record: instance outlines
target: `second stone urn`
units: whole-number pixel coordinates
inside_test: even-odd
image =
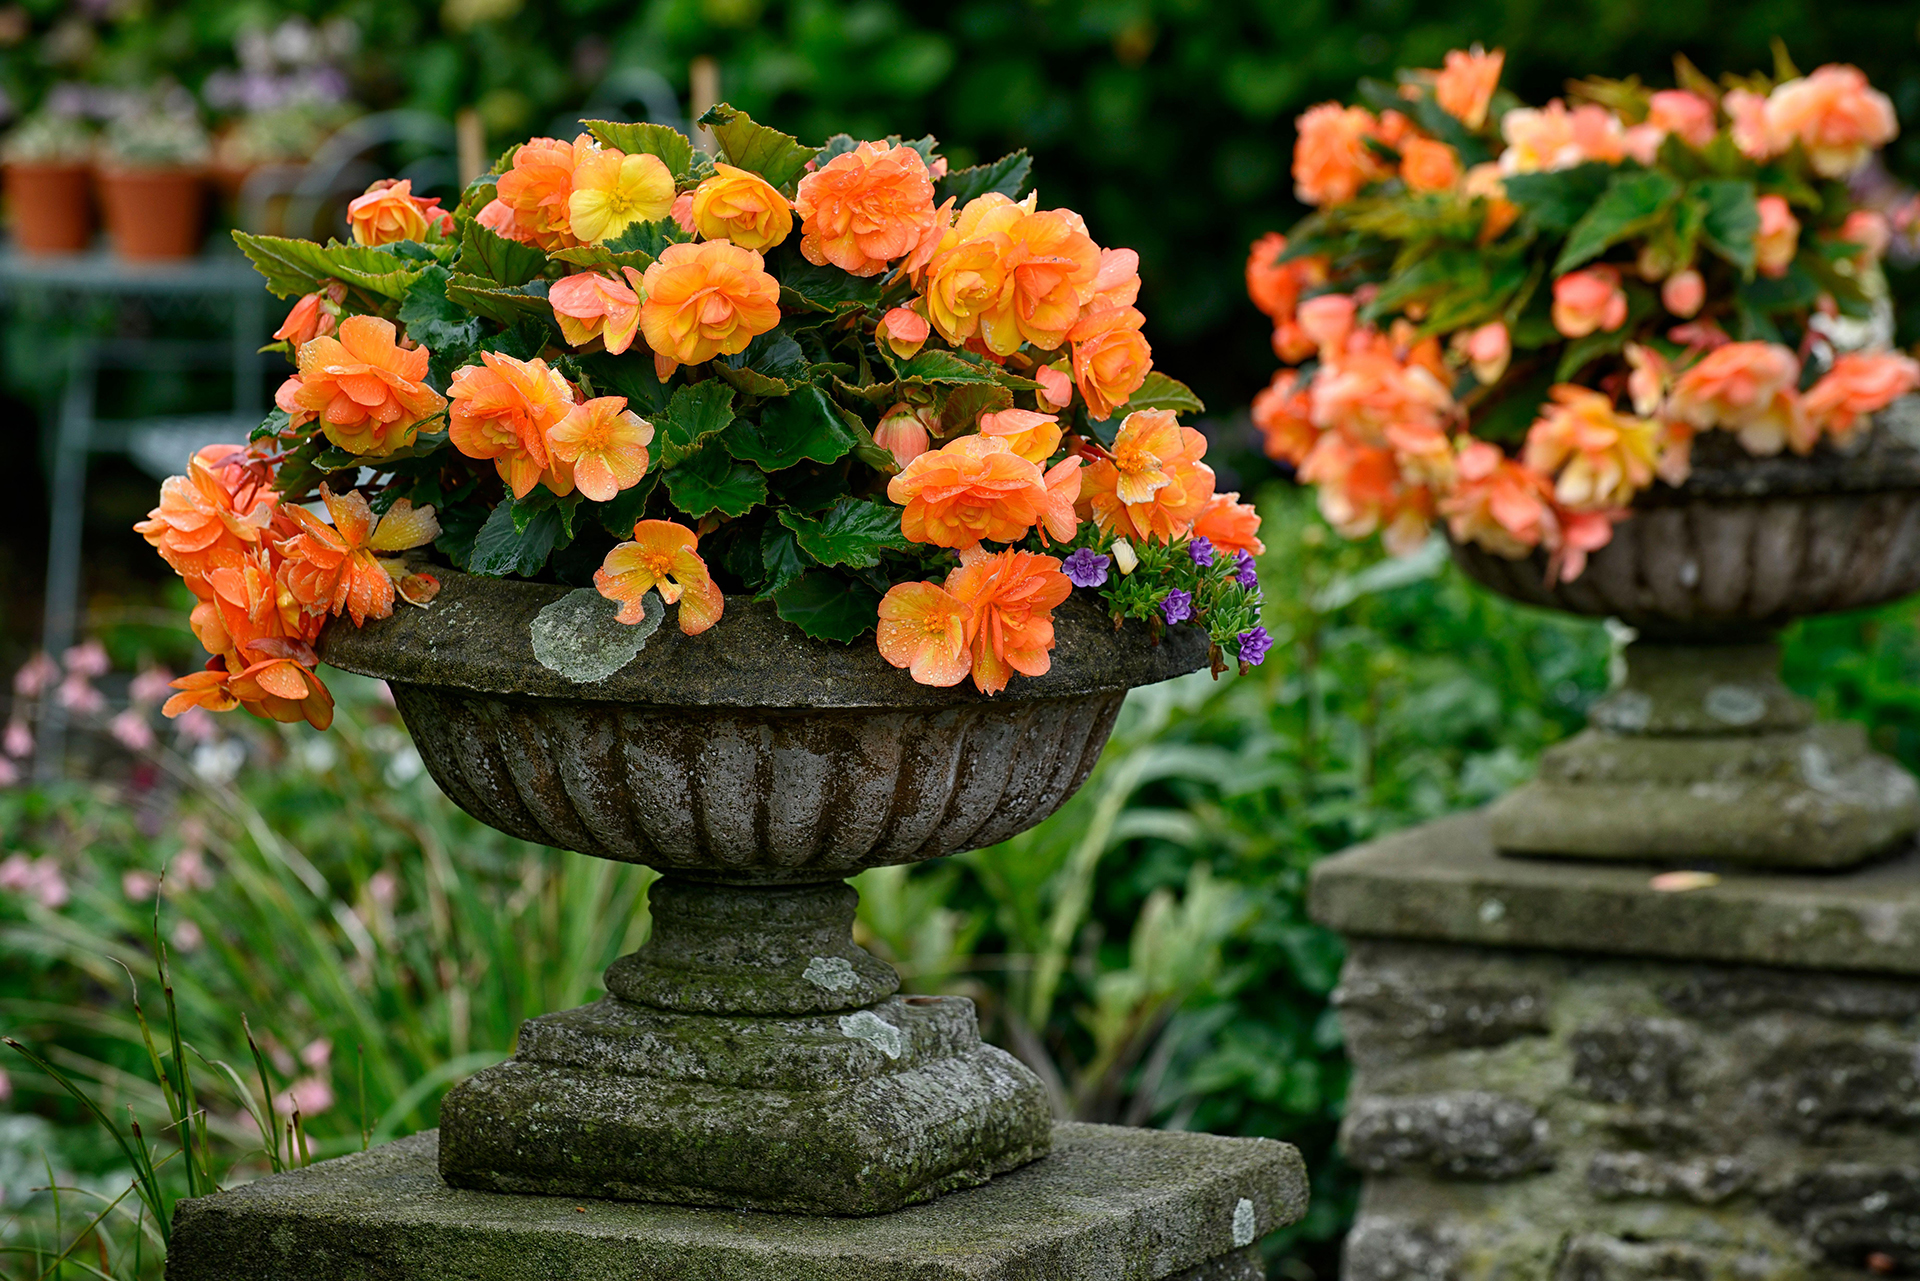
[[[1775,633],[1794,618],[1880,604],[1920,591],[1920,449],[1920,398],[1908,397],[1884,413],[1859,450],[1843,454],[1823,445],[1812,457],[1753,458],[1719,432],[1699,438],[1692,477],[1682,487],[1655,486],[1573,582],[1548,583],[1543,555],[1513,562],[1471,545],[1455,545],[1454,559],[1470,577],[1515,600],[1589,616],[1617,618],[1635,629],[1622,684],[1592,707],[1589,730],[1545,753],[1537,779],[1496,802],[1491,815],[1493,841],[1503,853],[1614,859],[1711,861],[1782,868],[1833,869],[1852,866],[1911,837],[1920,824],[1920,788],[1901,766],[1870,750],[1860,725],[1816,721],[1812,707],[1780,683]]]
[[[1069,798],[1093,769],[1127,689],[1204,667],[1208,640],[1193,628],[1173,628],[1157,641],[1135,623],[1117,631],[1095,606],[1074,598],[1057,610],[1052,670],[995,696],[917,685],[867,646],[812,642],[763,604],[729,597],[721,624],[694,638],[662,626],[657,602],[637,629],[612,621],[614,606],[587,590],[448,574],[432,607],[325,633],[320,652],[330,665],[386,680],[432,776],[453,800],[484,823],[524,839],[656,869],[649,942],[608,969],[604,1000],[525,1023],[513,1058],[458,1085],[441,1106],[440,1167],[445,1181],[464,1188],[809,1213],[878,1214],[983,1181],[1045,1154],[1052,1124],[1041,1082],[1012,1056],[982,1043],[970,1000],[898,995],[899,976],[852,941],[856,894],[843,879],[869,867],[909,863],[999,842],[1039,823]]]

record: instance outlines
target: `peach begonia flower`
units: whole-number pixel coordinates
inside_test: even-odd
[[[1011,549],[961,565],[947,576],[944,589],[950,596],[970,606],[972,613],[969,635],[974,683],[983,693],[994,694],[1004,689],[1014,671],[1033,677],[1047,673],[1055,635],[1050,612],[1067,598],[1073,588],[1057,558]]]
[[[896,357],[905,360],[915,356],[930,337],[931,327],[927,319],[917,311],[905,306],[896,306],[885,313],[880,322],[876,335]]]
[[[650,463],[648,448],[656,433],[653,425],[627,409],[627,399],[621,395],[590,399],[574,406],[561,421],[547,432],[547,445],[553,458],[572,467],[573,481],[583,495],[592,501],[607,502],[639,481]]]
[[[1782,149],[1798,140],[1816,173],[1834,179],[1849,177],[1864,165],[1872,153],[1897,135],[1898,122],[1889,97],[1871,87],[1862,71],[1850,65],[1828,63],[1807,76],[1780,83],[1766,99],[1766,123],[1776,148]]]
[[[1497,161],[1503,174],[1557,171],[1591,161],[1617,164],[1628,156],[1628,141],[1624,124],[1611,112],[1597,104],[1583,103],[1569,111],[1561,99],[1553,99],[1542,109],[1518,108],[1508,111],[1501,121],[1502,134],[1508,145]]]
[[[1804,395],[1802,405],[1809,422],[1842,442],[1853,435],[1864,417],[1881,410],[1901,396],[1920,388],[1920,363],[1903,354],[1888,352],[1868,353],[1858,352],[1839,355],[1831,367]]]
[[[344,450],[361,456],[380,457],[412,444],[421,423],[443,411],[446,401],[425,382],[431,353],[424,347],[400,348],[393,323],[377,317],[361,315],[341,321],[336,337],[318,336],[303,345],[298,353],[298,372],[285,392],[295,427],[318,419],[326,438]]]
[[[1435,99],[1439,107],[1474,131],[1484,126],[1491,100],[1499,82],[1504,62],[1504,51],[1497,49],[1490,54],[1475,44],[1470,50],[1452,50],[1446,54],[1443,67],[1434,77]]]
[[[894,585],[880,602],[877,635],[878,652],[893,666],[908,669],[914,681],[924,685],[950,687],[965,679],[973,667],[969,633],[974,615],[973,606],[950,595],[942,586],[929,582],[911,582]]]
[[[1385,444],[1389,428],[1400,427],[1437,431],[1453,410],[1453,400],[1445,384],[1426,367],[1400,361],[1387,346],[1376,344],[1345,353],[1322,366],[1309,387],[1312,422],[1318,429],[1343,431],[1358,442],[1373,445]]]
[[[675,180],[660,157],[645,153],[629,155],[612,148],[598,148],[578,158],[573,171],[567,205],[569,233],[583,244],[599,244],[618,237],[633,224],[660,221],[667,216],[674,202]]]
[[[313,670],[319,659],[308,644],[298,639],[276,638],[255,642],[246,647],[247,664],[236,669],[235,655],[227,655],[229,694],[251,714],[282,723],[306,722],[319,731],[327,729],[333,720],[334,709],[333,697]]]
[[[1620,272],[1616,267],[1601,265],[1570,272],[1557,278],[1553,286],[1552,322],[1559,333],[1568,338],[1580,338],[1597,331],[1612,332],[1625,323],[1628,312],[1628,300],[1621,286]]]
[[[1073,375],[1092,419],[1103,421],[1112,417],[1144,384],[1152,366],[1151,348],[1141,331],[1145,318],[1137,309],[1130,306],[1091,311],[1071,330]]]
[[[544,482],[553,493],[564,497],[574,489],[571,465],[551,456],[546,435],[574,408],[573,391],[563,377],[539,358],[524,361],[498,352],[482,351],[480,364],[456,370],[451,383],[450,439],[455,448],[468,457],[491,460],[516,499],[524,498],[537,484]]]
[[[171,477],[162,482],[159,505],[134,528],[203,600],[208,594],[203,585],[224,553],[234,557],[260,542],[269,527],[279,498],[275,492],[265,485],[235,484],[211,463],[225,451],[244,452],[239,446],[212,446],[202,450],[190,461],[187,475]]]
[[[693,193],[689,212],[694,227],[705,239],[726,239],[741,247],[761,252],[783,243],[791,233],[793,223],[791,203],[760,175],[723,163],[714,164],[715,174],[703,180]]]
[[[1555,501],[1568,508],[1586,510],[1624,507],[1654,481],[1660,434],[1658,425],[1647,419],[1618,414],[1607,395],[1582,387],[1561,383],[1550,388],[1549,400],[1528,432],[1523,457],[1526,466],[1554,478]]]
[[[1379,531],[1389,552],[1395,555],[1411,554],[1428,536],[1432,514],[1432,491],[1407,479],[1389,449],[1355,443],[1339,432],[1324,433],[1298,470],[1300,480],[1317,486],[1316,503],[1321,515],[1345,538],[1360,539]]]
[[[348,204],[346,215],[352,238],[356,244],[376,247],[403,241],[423,241],[430,228],[444,235],[452,231],[452,215],[439,207],[438,198],[425,199],[411,195],[411,180],[379,180]]]
[[[1358,305],[1356,299],[1350,294],[1328,293],[1311,298],[1299,305],[1296,314],[1302,334],[1316,347],[1324,358],[1333,358],[1343,351],[1354,328]]]
[[[680,230],[690,236],[697,234],[693,218],[693,192],[682,192],[676,198],[669,212],[668,216]]]
[[[1246,286],[1249,297],[1262,312],[1277,322],[1291,317],[1298,302],[1300,285],[1290,263],[1278,260],[1288,246],[1287,238],[1279,232],[1270,232],[1254,242],[1250,249],[1245,269]]]
[[[717,624],[724,610],[724,597],[697,551],[697,535],[683,526],[666,520],[641,520],[635,524],[632,541],[620,543],[608,553],[601,568],[594,573],[594,585],[601,595],[622,604],[616,620],[637,625],[644,617],[644,597],[649,590],[657,591],[665,604],[679,603],[678,624],[683,634],[696,635]]]
[[[1048,506],[1048,491],[1041,468],[1018,455],[1003,437],[979,435],[962,437],[912,460],[888,485],[888,499],[902,506],[902,533],[911,541],[958,549],[970,548],[985,539],[1006,543],[1023,539]]]
[[[1452,147],[1436,140],[1416,137],[1408,140],[1402,145],[1400,174],[1409,190],[1417,192],[1439,192],[1452,190],[1462,173],[1457,154]]]
[[[1296,196],[1304,203],[1317,206],[1335,206],[1352,200],[1364,186],[1387,175],[1383,162],[1367,144],[1379,124],[1367,109],[1330,102],[1313,106],[1296,121],[1297,134],[1292,167]]]
[[[1699,94],[1687,90],[1671,89],[1658,91],[1651,95],[1647,122],[1663,134],[1677,137],[1692,148],[1703,148],[1711,142],[1718,130],[1713,104]]]
[[[1397,150],[1409,139],[1418,136],[1418,130],[1410,118],[1397,110],[1385,109],[1380,114],[1371,134],[1373,139],[1387,147]]]
[[[1057,449],[1063,433],[1056,416],[1015,408],[983,414],[978,419],[979,434],[1004,439],[1015,454],[1034,464],[1043,464]]]
[[[1195,538],[1206,537],[1217,550],[1228,552],[1243,551],[1256,556],[1264,553],[1264,545],[1258,536],[1262,521],[1260,514],[1253,505],[1240,502],[1238,492],[1215,493],[1195,520],[1192,533]]]
[[[608,354],[621,354],[629,348],[639,327],[641,275],[632,265],[620,268],[625,280],[613,279],[594,272],[580,272],[552,283],[547,297],[567,343],[577,348],[599,338]]]
[[[1169,544],[1187,535],[1194,521],[1213,494],[1215,479],[1212,469],[1200,461],[1206,450],[1206,438],[1195,429],[1180,426],[1173,412],[1146,410],[1130,414],[1122,423],[1108,457],[1097,460],[1086,472],[1080,506],[1104,532],[1144,542],[1156,539]]]
[[[1077,533],[1080,521],[1077,506],[1084,478],[1084,459],[1071,453],[1044,473],[1047,496],[1037,530],[1043,544],[1071,540]]]
[[[1667,413],[1680,421],[1701,429],[1716,427],[1737,432],[1744,448],[1758,455],[1773,455],[1792,442],[1796,449],[1809,448],[1813,442],[1796,388],[1801,365],[1793,351],[1784,346],[1758,341],[1730,342],[1713,350],[1676,378]]]
[[[304,507],[292,506],[285,510],[300,532],[278,545],[287,562],[280,577],[293,596],[311,611],[336,615],[347,611],[358,626],[368,618],[386,618],[393,612],[394,578],[405,574],[397,562],[382,562],[377,553],[397,554],[424,545],[440,535],[441,529],[431,506],[414,508],[408,499],[400,499],[382,516],[376,519],[366,499],[356,490],[336,497],[323,483],[319,494],[333,524],[329,525]]]
[[[1696,269],[1688,268],[1671,274],[1662,284],[1661,295],[1662,304],[1669,313],[1681,319],[1689,319],[1698,313],[1705,300],[1705,283],[1702,274]]]
[[[903,468],[930,449],[930,427],[938,425],[938,415],[932,406],[917,406],[904,401],[896,404],[883,415],[873,434],[875,443],[890,452],[898,465]]]
[[[960,345],[977,335],[993,355],[1009,356],[1025,342],[1049,352],[1061,346],[1095,295],[1102,255],[1077,215],[1067,210],[1037,211],[1034,196],[1017,204],[999,193],[989,193],[968,203],[928,264],[926,298],[931,322],[951,344]]]
[[[1745,89],[1733,89],[1722,96],[1721,107],[1730,119],[1730,136],[1737,150],[1749,160],[1763,161],[1784,150],[1787,145],[1774,137],[1768,118],[1766,98]]]
[[[1088,304],[1088,310],[1095,311],[1118,307],[1132,307],[1137,301],[1141,286],[1138,251],[1124,248],[1104,248],[1099,251],[1098,267],[1093,284],[1093,296]]]
[[[1041,385],[1035,396],[1038,401],[1058,409],[1064,409],[1071,403],[1075,388],[1073,376],[1063,366],[1069,362],[1056,362],[1056,364],[1037,368],[1033,373],[1034,380]]]
[[[1887,216],[1877,210],[1858,208],[1849,212],[1836,235],[1839,241],[1860,247],[1856,258],[1870,265],[1877,263],[1884,257],[1892,241],[1893,230]]]
[[[531,139],[516,150],[510,166],[497,183],[497,201],[512,213],[512,238],[534,244],[547,251],[576,246],[581,242],[571,232],[570,207],[575,171],[579,164],[599,150],[594,140],[583,132],[570,143],[544,137]],[[483,211],[482,222],[499,232]]]
[[[1540,544],[1551,521],[1551,483],[1544,473],[1505,456],[1498,447],[1486,441],[1472,440],[1461,450],[1455,465],[1453,489],[1438,504],[1455,542],[1474,542],[1500,555],[1518,559]]]
[[[1760,195],[1756,201],[1759,218],[1759,226],[1754,238],[1755,264],[1761,274],[1773,277],[1784,276],[1797,254],[1800,225],[1784,198],[1775,194]]]
[[[1311,400],[1307,390],[1301,387],[1298,371],[1282,370],[1276,373],[1268,386],[1255,395],[1251,409],[1252,420],[1262,436],[1264,451],[1269,457],[1298,466],[1306,457],[1321,434],[1311,418]]]
[[[663,380],[676,365],[699,363],[743,351],[755,336],[773,330],[780,322],[779,283],[765,271],[761,254],[723,241],[710,241],[700,244],[673,244],[647,269],[642,281],[641,329]]]
[[[337,281],[331,283],[322,291],[307,294],[298,300],[272,337],[287,342],[294,352],[315,337],[335,334],[341,314],[346,287]]]
[[[1549,551],[1547,578],[1549,584],[1576,580],[1584,571],[1589,554],[1602,548],[1611,541],[1613,525],[1631,514],[1623,509],[1576,511],[1555,507],[1541,542]]]
[[[241,553],[221,555],[205,581],[209,591],[204,601],[211,609],[196,609],[192,621],[196,636],[211,653],[243,652],[259,640],[292,637],[306,641],[316,635],[327,614],[324,607],[308,607],[280,580],[287,564],[282,558],[277,565],[273,548],[264,542]],[[285,531],[291,535],[299,528],[288,520]]]
[[[794,204],[802,219],[802,255],[817,266],[830,264],[861,278],[881,274],[893,260],[906,256],[919,245],[936,220],[932,180],[922,155],[909,146],[865,141],[800,180]]]
[[[530,235],[521,231],[513,207],[497,197],[485,205],[476,216],[476,222],[481,226],[506,239],[531,243]]]
[[[1463,331],[1460,347],[1477,381],[1485,387],[1497,382],[1504,374],[1510,362],[1512,347],[1510,332],[1504,323],[1496,320],[1481,325],[1470,331]]]

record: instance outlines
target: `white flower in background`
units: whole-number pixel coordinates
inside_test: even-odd
[[[246,747],[236,739],[204,742],[196,747],[191,758],[191,765],[195,774],[202,782],[217,786],[228,784],[235,778],[246,759]]]

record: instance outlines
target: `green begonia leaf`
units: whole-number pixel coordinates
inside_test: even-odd
[[[1534,226],[1542,232],[1556,233],[1569,231],[1598,199],[1613,177],[1613,167],[1603,163],[1591,162],[1568,169],[1550,172],[1511,175],[1502,180],[1508,198],[1523,209]]]
[[[1144,383],[1125,404],[1114,411],[1113,418],[1122,420],[1129,414],[1145,410],[1169,410],[1181,414],[1203,413],[1204,406],[1197,396],[1183,383],[1157,371],[1150,371]]]
[[[654,262],[654,256],[644,251],[634,250],[615,252],[602,245],[585,245],[557,250],[549,255],[550,259],[584,270],[597,271],[610,277],[626,280],[619,268],[629,266],[643,272]]]
[[[1554,275],[1563,274],[1595,258],[1617,243],[1642,233],[1660,221],[1679,198],[1682,190],[1673,178],[1657,170],[1617,172],[1604,192],[1573,227],[1552,268]]]
[[[832,571],[813,569],[772,593],[778,614],[811,637],[849,643],[877,626],[880,594],[861,582]]]
[[[736,417],[717,439],[730,454],[769,472],[779,471],[806,460],[822,463],[832,462],[853,450],[859,442],[825,394],[818,387],[806,386],[787,396],[767,401],[760,407],[757,419]]]
[[[565,545],[562,510],[555,506],[547,506],[533,513],[523,527],[516,517],[516,504],[507,499],[495,507],[475,537],[468,566],[469,572],[492,577],[502,577],[513,574],[528,578],[538,573],[556,547]]]
[[[539,248],[502,237],[477,221],[466,222],[461,229],[461,255],[453,268],[458,274],[480,278],[494,287],[517,287],[541,276],[546,267],[546,256]]]
[[[951,436],[974,426],[982,414],[1001,411],[1013,406],[1012,391],[996,382],[988,385],[972,384],[957,385],[944,395],[937,395],[940,418],[940,436]]]
[[[732,421],[733,388],[721,380],[708,380],[678,389],[665,411],[656,414],[653,419],[657,432],[654,445],[663,465],[672,467],[689,457],[709,439],[724,430]]]
[[[972,359],[941,348],[925,348],[909,359],[899,360],[882,346],[882,355],[893,369],[899,381],[922,386],[935,383],[956,384],[1001,382],[996,368],[986,361]]]
[[[1752,274],[1755,262],[1755,239],[1759,230],[1759,218],[1754,183],[1740,179],[1701,179],[1689,185],[1687,195],[1702,206],[1701,237],[1708,247],[1744,274]]]
[[[808,568],[794,534],[778,522],[768,522],[762,529],[759,542],[764,578],[764,587],[757,598],[766,599],[798,578]]]
[[[435,356],[470,350],[478,339],[480,327],[473,315],[447,298],[447,285],[451,275],[445,268],[430,265],[409,289],[396,315],[409,337],[432,350]]]
[[[601,247],[614,259],[636,253],[646,255],[650,262],[659,258],[671,244],[691,242],[692,235],[684,231],[670,217],[650,222],[636,221],[625,228],[620,234],[605,241]]]
[[[797,180],[819,153],[818,149],[805,146],[793,137],[754,122],[746,113],[738,111],[723,103],[714,107],[701,116],[699,123],[711,129],[727,162],[760,175],[775,187],[785,187]]]
[[[309,241],[257,235],[236,231],[233,238],[265,279],[269,291],[282,298],[319,291],[329,279],[337,279],[381,297],[399,300],[427,268],[377,248],[333,242],[325,246]]]
[[[716,441],[711,441],[677,466],[662,473],[672,504],[689,517],[700,517],[716,511],[727,517],[739,517],[767,499],[766,475],[751,464],[737,461]]]
[[[450,302],[502,325],[512,325],[527,319],[551,321],[552,311],[546,296],[546,281],[531,282],[531,287],[538,292],[528,292],[526,288],[496,288],[483,278],[456,274],[447,281],[446,294]]]
[[[692,142],[683,134],[668,126],[656,123],[634,123],[587,120],[582,122],[590,133],[604,145],[629,154],[649,154],[658,157],[677,179],[688,175],[693,156]]]
[[[823,565],[841,565],[864,569],[878,563],[883,550],[908,550],[912,545],[901,532],[901,510],[894,506],[844,497],[821,516],[810,517],[783,510],[778,513],[779,522],[793,532],[801,549]]]
[[[954,197],[961,208],[976,197],[995,192],[1018,201],[1027,189],[1032,160],[1025,150],[1019,150],[990,163],[950,172],[936,182],[934,200],[938,204]]]

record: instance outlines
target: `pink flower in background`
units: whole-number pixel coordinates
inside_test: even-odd
[[[109,730],[113,737],[130,751],[143,752],[150,750],[155,744],[155,736],[145,714],[138,707],[129,707],[113,717],[109,723]]]
[[[19,781],[19,773],[12,761],[0,755],[0,787],[11,787]]]
[[[1759,214],[1759,227],[1754,240],[1756,266],[1762,274],[1772,277],[1784,276],[1797,254],[1800,225],[1784,198],[1773,194],[1759,196],[1756,202]]]
[[[1318,347],[1323,355],[1339,352],[1345,347],[1354,327],[1357,302],[1351,295],[1334,293],[1319,295],[1300,304],[1296,312],[1298,325],[1306,338]]]
[[[0,747],[6,755],[18,759],[26,758],[33,752],[35,744],[34,737],[26,723],[17,720],[9,722],[0,738]]]
[[[1611,332],[1626,322],[1629,303],[1621,286],[1620,272],[1617,268],[1602,265],[1567,273],[1556,280],[1553,287],[1552,321],[1558,331],[1567,338],[1580,338],[1598,330]]]
[[[143,870],[128,870],[122,874],[121,882],[124,895],[130,900],[136,902],[144,902],[152,900],[158,892],[160,884],[159,874]]]
[[[106,674],[111,668],[111,662],[103,646],[96,640],[89,640],[66,650],[62,661],[70,676],[78,675],[91,680]]]
[[[4,1105],[10,1102],[13,1096],[13,1090],[10,1078],[4,1070],[0,1070],[0,1105]]]
[[[58,687],[56,697],[63,707],[82,714],[93,715],[104,711],[106,706],[105,698],[86,678],[82,673],[76,671],[69,674]]]
[[[14,674],[12,685],[16,695],[24,699],[34,699],[53,685],[60,675],[58,667],[45,652],[37,652]]]
[[[1675,89],[1655,92],[1650,99],[1648,123],[1665,134],[1675,136],[1692,147],[1701,148],[1711,142],[1717,131],[1714,108],[1707,99],[1690,91]]]
[[[1575,139],[1572,116],[1561,99],[1553,99],[1543,108],[1513,108],[1501,118],[1501,133],[1507,144],[1498,161],[1500,172],[1508,175],[1572,168],[1584,159]]]
[[[1728,343],[1715,349],[1678,377],[1669,406],[1670,415],[1697,428],[1717,427],[1737,432],[1742,443],[1752,454],[1774,455],[1791,443],[1797,449],[1812,447],[1806,420],[1796,389],[1801,364],[1795,354],[1785,346],[1756,341]]]
[[[218,727],[211,714],[201,707],[192,707],[175,720],[176,733],[183,742],[206,743],[218,737]]]
[[[172,884],[182,889],[203,891],[212,888],[215,883],[215,877],[200,849],[193,846],[185,847],[171,859],[166,868],[166,878]]]
[[[0,862],[0,891],[26,895],[50,910],[57,910],[71,901],[70,889],[54,857],[50,855],[35,859],[22,852],[15,852]]]
[[[1476,378],[1482,385],[1490,385],[1498,381],[1507,369],[1511,355],[1511,338],[1507,326],[1499,321],[1493,321],[1472,330],[1464,340],[1464,351]]]
[[[137,705],[152,705],[164,702],[172,693],[171,683],[174,678],[173,672],[164,667],[154,666],[145,668],[129,683],[129,697]]]
[[[1549,524],[1545,545],[1549,548],[1548,582],[1573,581],[1584,572],[1589,554],[1602,548],[1611,541],[1613,525],[1628,515],[1624,509],[1578,512],[1556,509],[1553,521]]]
[[[176,923],[171,933],[171,942],[177,950],[183,953],[191,953],[200,949],[205,943],[204,933],[193,921],[183,919]]]
[[[1863,72],[1851,65],[1827,64],[1809,75],[1777,85],[1766,101],[1765,116],[1771,135],[1780,149],[1796,140],[1802,145],[1814,170],[1826,178],[1845,178],[1864,166],[1872,151],[1890,141],[1898,132],[1897,120],[1889,97],[1870,86]]]
[[[369,897],[375,904],[384,910],[391,910],[398,900],[399,884],[397,876],[391,870],[381,869],[370,876],[366,883],[366,890]]]
[[[1474,440],[1461,450],[1455,465],[1456,484],[1439,505],[1455,541],[1474,541],[1499,554],[1518,559],[1540,544],[1550,517],[1550,482],[1546,476],[1505,455],[1492,443]]]
[[[1838,240],[1860,246],[1860,257],[1873,264],[1884,257],[1891,243],[1892,228],[1886,216],[1878,211],[1864,208],[1850,211],[1838,232]]]

